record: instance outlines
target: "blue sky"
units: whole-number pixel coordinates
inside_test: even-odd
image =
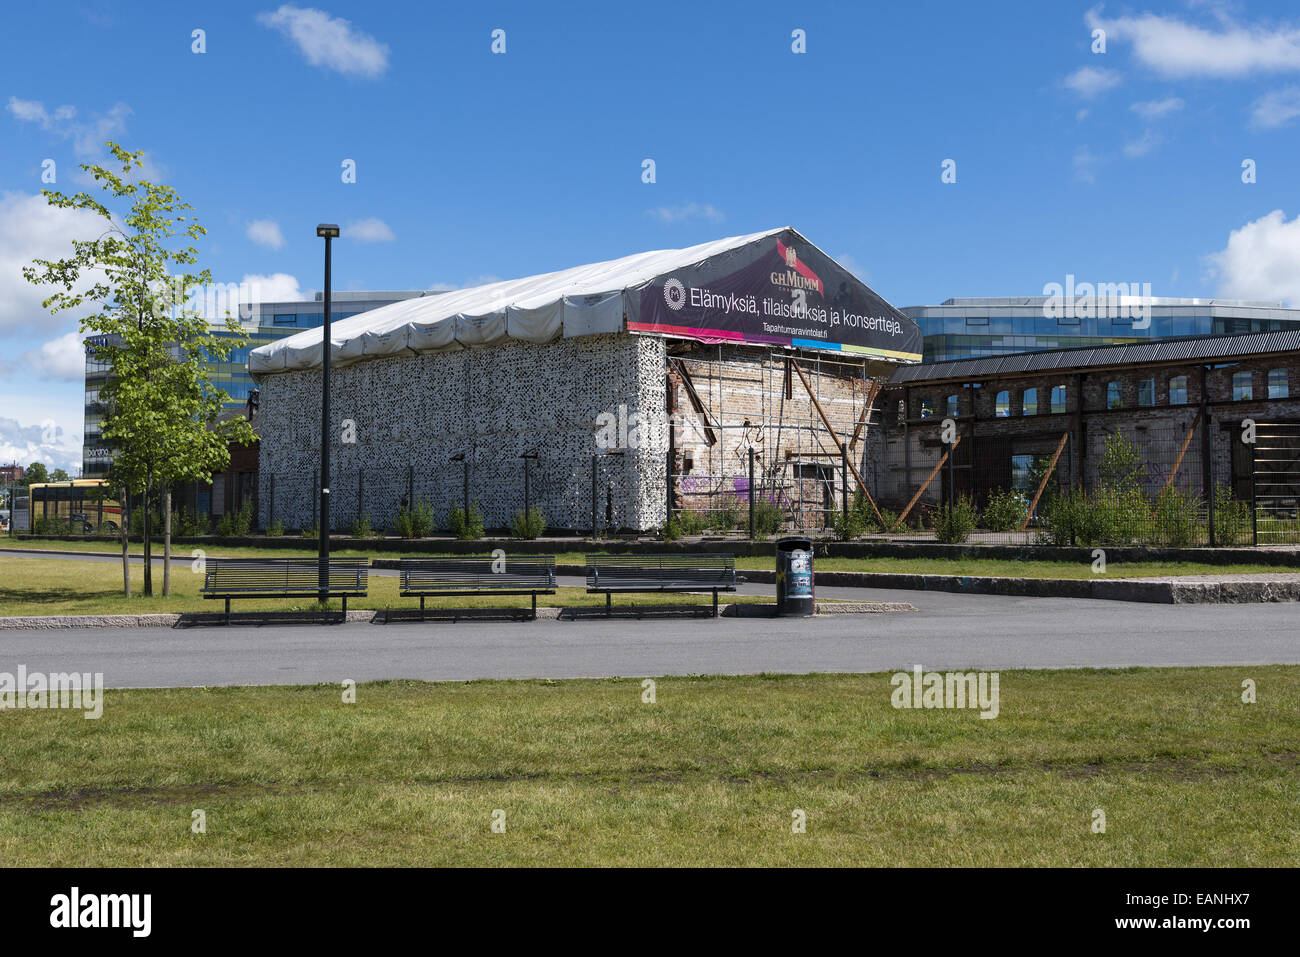
[[[1300,304],[1300,199],[1295,190],[1300,126],[1300,9],[1282,2],[998,3],[544,3],[150,4],[83,1],[8,5],[0,54],[0,459],[78,465],[83,395],[73,317],[47,315],[16,271],[26,260],[63,251],[80,224],[52,215],[37,198],[44,160],[55,160],[58,189],[77,190],[76,164],[101,158],[104,138],[147,151],[151,173],[179,190],[208,228],[201,260],[222,283],[260,276],[267,292],[315,291],[322,282],[316,222],[341,222],[345,236],[335,247],[335,287],[384,289],[461,286],[791,224],[898,306],[938,302],[950,296],[1039,294],[1048,281],[1150,282],[1155,295],[1268,297]],[[341,163],[356,161],[356,183],[342,183]],[[943,161],[955,160],[956,182],[941,182]],[[655,183],[642,182],[643,160],[655,160]],[[793,52],[792,31],[805,31],[806,53]],[[505,30],[505,53],[491,52],[495,29]],[[193,31],[203,29],[207,52],[193,53]],[[1096,30],[1105,30],[1105,52],[1093,52]],[[1241,180],[1249,158],[1256,182]]]

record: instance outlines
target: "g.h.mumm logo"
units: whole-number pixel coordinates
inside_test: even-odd
[[[684,306],[686,298],[685,290],[683,285],[677,278],[670,278],[664,283],[663,292],[666,304],[672,311],[678,311]]]

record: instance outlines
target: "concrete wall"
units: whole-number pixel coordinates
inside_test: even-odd
[[[521,453],[536,451],[538,458],[530,465],[532,502],[541,508],[551,529],[590,528],[592,455],[597,451],[597,417],[603,412],[641,413],[646,419],[642,447],[601,459],[600,509],[603,524],[609,487],[612,525],[641,530],[660,526],[665,518],[664,448],[665,354],[663,339],[619,334],[565,339],[541,346],[515,342],[489,348],[364,361],[332,370],[331,523],[336,530],[348,530],[357,514],[358,494],[375,528],[389,528],[412,480],[416,498],[432,503],[439,527],[445,527],[448,510],[462,501],[462,464],[447,461],[462,452],[471,465],[470,498],[480,506],[487,528],[504,528],[524,503],[524,464]],[[267,376],[262,383],[259,414],[260,442],[259,507],[264,525],[274,516],[289,530],[312,524],[319,453],[320,379],[318,370]]]

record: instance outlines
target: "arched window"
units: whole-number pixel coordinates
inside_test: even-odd
[[[1038,400],[1037,395],[1039,391],[1035,388],[1025,389],[1022,395],[1022,415],[1027,416],[1038,414]]]
[[[946,404],[946,416],[954,418],[959,416],[959,394],[952,394],[947,397]]]
[[[1268,399],[1289,398],[1289,389],[1288,370],[1284,368],[1276,368],[1269,371],[1268,376]]]
[[[1233,400],[1251,400],[1253,397],[1253,391],[1252,374],[1248,371],[1240,371],[1233,374],[1232,380],[1233,396]]]
[[[1186,375],[1178,375],[1170,378],[1168,383],[1169,395],[1169,404],[1172,406],[1187,404],[1187,379]]]
[[[1003,390],[996,393],[995,404],[995,417],[1010,417],[1010,394],[1008,390]]]
[[[1121,384],[1119,381],[1111,381],[1107,383],[1106,394],[1106,409],[1119,409],[1123,407]]]
[[[1138,392],[1138,403],[1139,407],[1153,407],[1155,404],[1155,382],[1154,378],[1147,378],[1139,381]]]
[[[1050,406],[1052,414],[1064,413],[1066,410],[1066,386],[1062,385],[1052,387],[1050,395]]]

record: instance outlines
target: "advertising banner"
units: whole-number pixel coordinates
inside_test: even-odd
[[[919,327],[793,230],[784,230],[715,258],[674,271],[628,293],[627,331],[692,339],[712,343],[722,342],[785,346],[852,353],[905,362],[920,362],[923,346]]]

